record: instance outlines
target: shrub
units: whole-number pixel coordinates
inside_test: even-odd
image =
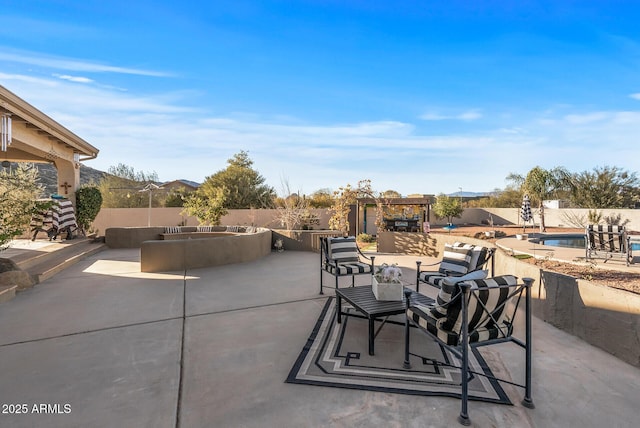
[[[77,190],[76,193],[77,219],[78,225],[83,234],[86,235],[86,233],[100,211],[103,199],[100,190],[96,187],[90,186],[88,187],[83,187]]]
[[[376,242],[376,238],[374,236],[364,233],[362,233],[357,236],[357,240],[358,242],[367,243],[371,243]]]

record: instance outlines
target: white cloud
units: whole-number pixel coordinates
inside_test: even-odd
[[[629,97],[637,100],[640,100],[640,93],[632,93],[634,94],[630,94]]]
[[[458,119],[467,121],[481,119],[482,115],[479,111],[475,110],[469,110],[471,111],[464,112],[457,116]]]
[[[420,116],[421,119],[429,121],[455,120],[470,121],[476,120],[483,117],[479,110],[473,109],[457,114],[451,114],[447,115],[434,112],[428,112]]]
[[[63,80],[67,80],[72,82],[81,83],[92,83],[93,81],[92,79],[84,77],[78,76],[63,75],[57,74],[53,74],[53,76]]]
[[[171,74],[164,72],[156,71],[114,66],[89,61],[70,58],[56,57],[38,53],[7,50],[0,50],[0,61],[40,66],[60,70],[66,70],[78,72],[113,73],[147,76],[160,77],[167,77]]]
[[[52,86],[56,86],[57,82],[48,79],[38,78],[26,75],[16,74],[9,74],[0,72],[0,80],[5,81],[16,81],[30,83],[37,85]]]
[[[140,171],[156,171],[162,181],[183,178],[201,182],[208,176],[225,167],[227,159],[241,150],[248,150],[257,170],[277,189],[282,177],[286,177],[294,188],[309,192],[328,187],[333,189],[366,178],[372,179],[375,188],[381,190],[393,189],[404,193],[432,193],[456,191],[460,187],[473,191],[487,191],[506,186],[505,177],[511,172],[525,173],[536,165],[548,168],[562,165],[573,171],[589,170],[598,164],[609,164],[632,170],[640,169],[634,148],[640,131],[640,111],[603,111],[572,113],[570,108],[556,113],[545,111],[501,119],[494,129],[458,132],[455,125],[438,135],[422,135],[414,124],[398,120],[371,121],[322,125],[288,116],[268,117],[242,112],[215,114],[189,106],[193,92],[171,92],[142,95],[93,85],[79,85],[69,79],[55,78],[44,79],[21,75],[0,73],[0,83],[99,149],[98,159],[87,162],[88,166],[104,170],[119,163],[127,164]]]
[[[608,118],[609,114],[605,112],[591,112],[593,113],[579,114],[569,114],[564,117],[565,121],[571,124],[585,124],[604,120]]]

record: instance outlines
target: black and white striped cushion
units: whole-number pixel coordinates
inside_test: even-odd
[[[507,336],[510,332],[504,329],[511,329],[509,316],[512,302],[505,302],[511,289],[495,287],[499,285],[517,285],[517,278],[511,275],[505,275],[487,279],[471,280],[472,288],[480,291],[476,292],[486,308],[486,312],[475,297],[469,300],[469,343],[484,341]],[[449,305],[446,316],[435,316],[432,306],[415,305],[407,309],[407,316],[418,326],[429,332],[448,345],[459,345],[462,324],[461,299],[455,298]],[[491,312],[491,317],[487,314]]]
[[[443,254],[443,258],[440,264],[439,271],[444,274],[457,274],[461,275],[466,274],[469,270],[471,258],[473,252],[471,248],[466,248],[463,246],[458,246],[449,244],[445,244]]]
[[[181,233],[182,229],[180,226],[172,226],[170,227],[165,227],[164,229],[164,233],[166,234],[177,233]]]
[[[469,244],[455,243],[452,245],[472,250],[471,257],[469,264],[469,271],[474,270],[481,269],[485,263],[487,255],[488,249],[487,247],[480,246]]]
[[[344,262],[337,264],[337,274],[336,271],[336,266],[333,264],[328,264],[327,267],[328,272],[335,275],[346,275],[367,273],[371,273],[371,265],[366,263],[358,262]]]
[[[427,272],[421,272],[420,275],[420,279],[421,281],[435,286],[439,288],[441,281],[447,277],[440,272],[429,271],[425,271]]]
[[[472,331],[478,328],[491,328],[501,324],[505,321],[510,321],[505,318],[507,311],[504,310],[507,305],[502,305],[507,299],[509,292],[509,288],[498,288],[499,285],[517,285],[517,277],[510,275],[504,275],[491,278],[474,280],[470,281],[472,290],[478,290],[471,293],[468,304],[468,330]],[[445,330],[456,332],[460,332],[462,325],[461,299],[457,299],[447,307],[446,316],[442,321],[439,327]],[[459,291],[459,286],[457,284],[453,286],[455,292]]]
[[[452,332],[443,330],[437,327],[439,320],[431,316],[430,313],[429,308],[421,305],[416,305],[408,308],[406,312],[408,318],[421,328],[427,331],[448,345],[457,345],[459,340],[459,334]]]
[[[613,225],[599,225],[588,225],[587,229],[591,239],[593,249],[610,252],[618,252],[624,250],[625,246],[624,237],[624,233],[627,229],[623,226]]]
[[[440,289],[437,297],[436,298],[436,304],[431,310],[431,315],[437,319],[442,318],[447,316],[449,310],[460,311],[460,301],[459,292],[460,288],[457,284],[462,281],[477,280],[486,278],[488,273],[486,270],[478,270],[459,277],[443,277],[438,282]]]
[[[339,263],[357,262],[359,261],[357,245],[355,237],[347,237],[345,238],[335,237],[328,239],[328,257],[333,260],[337,261]]]
[[[197,226],[196,231],[199,232],[213,232],[213,230],[214,226],[206,225],[208,226],[201,225],[203,226]]]

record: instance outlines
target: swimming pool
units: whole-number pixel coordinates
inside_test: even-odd
[[[543,235],[539,237],[532,240],[533,242],[548,246],[567,248],[585,248],[585,238],[584,234],[554,234],[550,235]]]
[[[551,234],[549,235],[543,235],[537,238],[532,239],[531,242],[537,243],[548,246],[567,248],[585,248],[585,238],[584,234]],[[640,243],[634,242],[629,246],[632,251],[640,251]]]

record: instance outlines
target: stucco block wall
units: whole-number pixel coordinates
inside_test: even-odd
[[[160,234],[164,232],[164,227],[110,227],[105,230],[105,243],[111,248],[139,248],[144,241],[160,239]]]
[[[149,219],[149,208],[102,208],[92,227],[102,236],[108,227],[142,227],[147,226]],[[486,223],[491,215],[495,225],[517,225],[522,223],[519,214],[519,208],[468,208],[463,211],[462,217],[453,219],[454,224],[481,224]],[[242,210],[232,210],[220,220],[222,225],[251,225],[273,229],[284,229],[277,217],[279,210],[265,209],[244,209]],[[151,208],[151,226],[198,226],[198,220],[194,217],[181,215],[183,208]],[[554,226],[575,227],[566,221],[567,212],[586,217],[588,210],[584,209],[545,209],[545,217],[547,226]],[[600,210],[606,215],[622,215],[622,219],[630,220],[626,229],[640,231],[640,210],[626,209],[618,210]],[[313,225],[313,229],[320,230],[328,229],[328,223],[331,213],[328,209],[312,209],[312,213],[319,218],[319,225]],[[430,223],[435,226],[446,224],[446,219],[439,219],[431,218]],[[359,230],[364,230],[363,220],[361,216]],[[536,225],[539,221],[539,217],[535,215]]]
[[[321,237],[331,237],[342,236],[342,232],[327,230],[316,231],[298,230],[279,230],[275,231],[272,231],[272,237],[274,243],[276,239],[283,239],[284,250],[305,251],[311,251],[320,252],[320,246],[319,242]]]
[[[533,265],[518,260],[500,249],[496,255],[496,274],[510,273],[522,278],[527,276],[536,279],[532,290],[533,304],[533,315],[596,346],[630,364],[640,368],[640,295],[608,287],[589,281],[578,279],[554,272],[544,271]]]
[[[150,219],[150,226],[197,226],[199,223],[196,217],[182,215],[183,208],[177,207],[170,208],[125,208],[102,208],[92,226],[100,235],[104,235],[107,228],[114,227],[147,227]],[[278,210],[272,209],[241,209],[237,210],[229,210],[228,214],[221,218],[220,225],[249,225],[274,229],[282,229],[283,226],[278,219]],[[312,209],[311,212],[319,218],[319,225],[313,225],[313,229],[321,230],[328,229],[328,223],[331,213],[326,209]]]
[[[467,242],[476,245],[493,247],[493,244],[482,240],[452,235],[431,233],[393,232],[385,231],[379,233],[377,239],[378,247],[378,251],[384,253],[397,253],[418,255],[422,255],[432,257],[440,257],[444,249],[445,244],[451,244],[455,242]]]
[[[142,242],[141,249],[141,272],[150,272],[185,271],[183,270],[236,263],[249,262],[265,256],[271,252],[272,233],[269,229],[260,228],[256,233],[239,234],[232,236],[223,236],[211,238],[172,240],[151,240]]]

